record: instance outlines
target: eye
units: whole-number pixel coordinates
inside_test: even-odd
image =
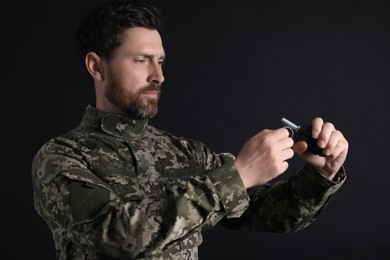
[[[146,59],[143,59],[139,58],[134,60],[136,64],[137,63],[142,64],[146,62]]]

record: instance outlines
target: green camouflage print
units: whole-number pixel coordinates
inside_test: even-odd
[[[344,169],[339,173],[337,182],[328,181],[308,166],[284,182],[259,186],[246,190],[233,164],[234,156],[227,153],[216,154],[202,143],[189,139],[179,138],[148,125],[146,120],[134,120],[126,117],[104,113],[89,105],[80,126],[61,136],[48,141],[38,152],[33,161],[32,172],[35,208],[52,232],[58,259],[198,259],[198,247],[202,242],[201,232],[216,225],[220,221],[226,228],[249,230],[280,232],[291,232],[309,225],[325,207],[331,197],[345,181]]]

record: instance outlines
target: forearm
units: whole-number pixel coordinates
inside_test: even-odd
[[[345,180],[345,173],[343,167],[335,178],[335,182],[330,181],[317,172],[311,166],[307,166],[296,174],[285,181],[276,183],[272,185],[267,184],[265,185],[254,187],[248,190],[251,198],[250,206],[241,218],[229,220],[224,219],[222,223],[227,228],[236,229],[286,233],[291,232],[304,228],[314,221],[326,206],[329,202],[333,194],[338,190]]]

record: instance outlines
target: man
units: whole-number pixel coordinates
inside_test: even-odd
[[[48,141],[38,152],[34,159],[32,167],[35,209],[51,229],[58,259],[198,259],[197,247],[203,242],[201,232],[219,223],[231,229],[277,232],[292,232],[304,228],[316,219],[345,180],[344,162],[348,151],[348,143],[341,133],[330,123],[316,117],[312,122],[312,136],[318,139],[317,145],[323,149],[324,156],[314,155],[307,151],[307,145],[304,141],[295,143],[285,128],[273,130],[263,130],[247,141],[237,156],[226,153],[217,154],[200,142],[185,138],[180,138],[150,126],[147,121],[157,113],[161,86],[164,80],[162,65],[165,55],[159,31],[161,18],[157,9],[144,1],[112,1],[97,7],[84,19],[76,33],[75,42],[77,52],[94,83],[97,103],[88,105],[80,125],[67,133]],[[286,171],[288,167],[288,161],[295,153],[302,157],[307,163],[298,173],[281,182],[272,184],[268,182]]]

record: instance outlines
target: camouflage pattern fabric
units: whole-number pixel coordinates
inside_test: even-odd
[[[148,125],[148,120],[135,120],[126,117],[104,113],[89,105],[79,126],[67,133],[48,141],[38,152],[33,161],[32,172],[35,208],[52,232],[58,259],[198,259],[198,247],[202,242],[202,231],[214,226],[219,222],[228,228],[234,229],[279,232],[291,232],[306,227],[316,218],[345,180],[344,168],[338,175],[338,180],[331,182],[308,166],[284,182],[263,185],[246,190],[233,164],[234,156],[228,153],[217,154],[203,144],[190,139],[177,137]]]

